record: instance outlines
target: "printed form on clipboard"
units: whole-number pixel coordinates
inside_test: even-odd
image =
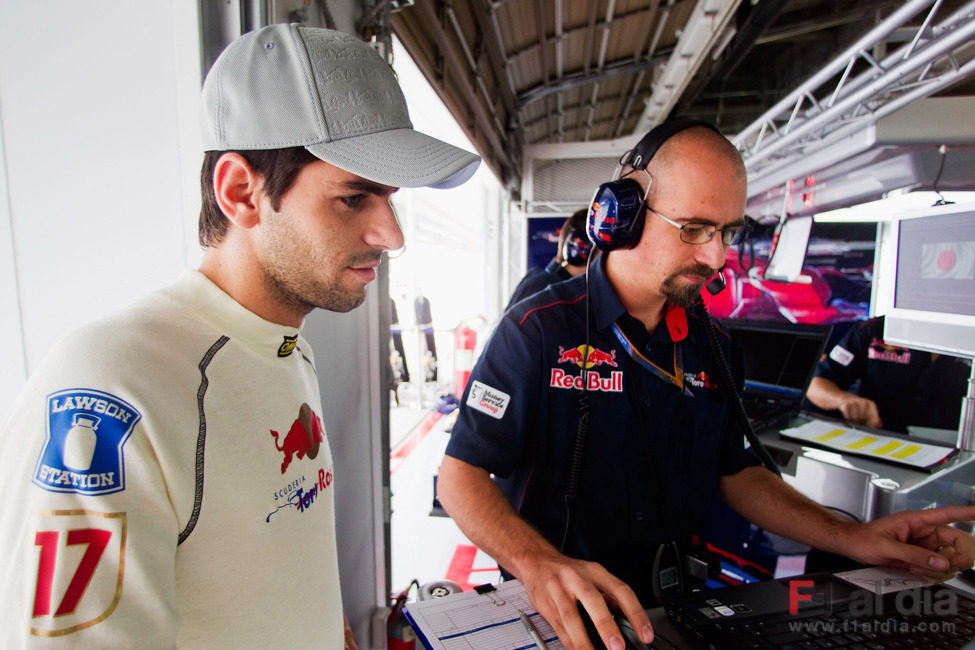
[[[884,435],[873,431],[840,426],[835,422],[814,420],[800,426],[781,430],[779,434],[784,437],[817,444],[832,450],[906,465],[919,468],[930,468],[947,460],[956,451],[951,447],[941,446],[907,438]]]
[[[497,650],[531,650],[538,647],[520,617],[521,612],[526,615],[549,650],[565,650],[550,624],[532,607],[523,584],[517,580],[509,580],[497,585],[482,585],[471,591],[451,594],[444,597],[409,603],[405,607],[406,616],[424,647],[430,650],[480,650],[486,648]]]

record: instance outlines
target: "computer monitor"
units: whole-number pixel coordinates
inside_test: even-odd
[[[882,244],[883,249],[875,275],[875,291],[879,297],[876,306],[877,312],[886,314],[884,339],[889,343],[951,355],[975,358],[975,203],[933,206],[901,213],[885,225]]]

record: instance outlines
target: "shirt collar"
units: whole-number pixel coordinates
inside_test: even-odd
[[[628,313],[606,275],[605,264],[606,254],[597,256],[589,268],[589,296],[596,329],[601,330],[608,327]],[[694,339],[690,334],[688,321],[690,317],[687,310],[667,303],[665,317],[658,325],[653,336],[666,335],[670,340],[677,341],[687,338]]]
[[[595,326],[599,331],[608,327],[621,316],[626,314],[626,310],[608,279],[605,270],[605,260],[608,255],[604,254],[596,257],[592,262],[588,270],[588,286],[589,298]]]
[[[570,279],[572,276],[557,259],[552,259],[546,266],[544,270],[562,280]]]

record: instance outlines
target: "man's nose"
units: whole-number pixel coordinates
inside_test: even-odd
[[[379,210],[366,232],[364,236],[366,243],[375,248],[383,250],[396,250],[402,248],[404,244],[404,236],[395,211],[391,203],[386,203],[384,207]]]
[[[697,262],[704,264],[713,269],[718,269],[724,267],[727,247],[723,244],[722,233],[718,230],[711,240],[698,246],[695,258]]]

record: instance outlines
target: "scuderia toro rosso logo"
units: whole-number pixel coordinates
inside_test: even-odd
[[[566,372],[562,367],[552,367],[550,373],[550,387],[564,389],[575,389],[580,390],[584,388],[593,391],[616,392],[623,392],[623,372],[619,370],[611,371],[608,377],[602,375],[597,371],[591,369],[595,367],[605,365],[616,368],[616,349],[607,352],[584,344],[569,348],[559,346],[557,364],[572,364],[580,368],[578,374]],[[583,368],[589,372],[582,372]]]

